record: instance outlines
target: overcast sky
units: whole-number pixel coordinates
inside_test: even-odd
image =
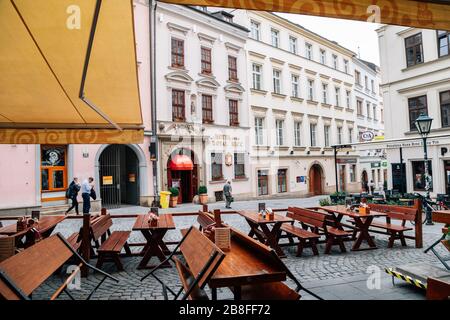
[[[294,14],[278,13],[281,16],[294,22],[324,37],[337,42],[341,45],[353,51],[358,54],[358,46],[361,58],[379,65],[379,58],[378,37],[375,30],[381,26],[378,24],[358,21],[327,18]]]

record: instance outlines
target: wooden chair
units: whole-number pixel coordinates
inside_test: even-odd
[[[79,263],[77,268],[52,295],[50,300],[54,300],[59,297],[63,291],[72,299],[74,299],[70,292],[66,290],[69,284],[84,264],[88,268],[104,275],[104,277],[94,289],[90,293],[87,298],[88,300],[105,280],[109,278],[119,283],[119,280],[105,272],[96,268],[85,261],[72,247],[60,233],[58,233],[41,241],[21,252],[0,263],[0,298],[8,300],[29,300],[32,293],[54,273],[59,270],[73,255]]]

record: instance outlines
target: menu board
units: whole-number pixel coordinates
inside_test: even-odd
[[[231,229],[227,227],[222,227],[224,228],[215,228],[215,243],[221,250],[225,251],[229,251],[231,247]]]

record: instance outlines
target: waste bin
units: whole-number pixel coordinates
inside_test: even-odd
[[[169,203],[171,192],[165,191],[161,191],[160,194],[160,204],[162,209],[167,209],[169,207]]]

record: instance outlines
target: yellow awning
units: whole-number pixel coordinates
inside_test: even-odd
[[[0,0],[0,143],[138,143],[143,141],[143,126],[138,85],[132,0]]]
[[[439,0],[429,1],[423,0],[419,1],[407,0],[330,0],[251,0],[242,1],[228,0],[219,1],[215,0],[160,0],[163,2],[188,5],[213,6],[277,12],[283,12],[336,18],[365,21],[377,22],[385,24],[400,25],[422,28],[445,30],[450,30],[450,4],[444,4],[444,0]]]

